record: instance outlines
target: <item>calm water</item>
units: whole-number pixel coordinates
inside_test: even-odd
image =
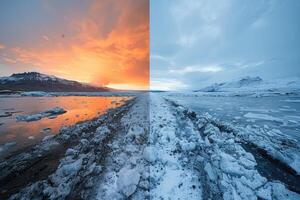
[[[0,98],[0,115],[6,112],[13,112],[12,116],[0,117],[0,154],[15,150],[41,141],[45,136],[50,135],[57,134],[62,126],[66,126],[75,124],[79,122],[92,119],[106,112],[108,109],[117,107],[123,105],[125,101],[129,99],[129,97],[98,97],[76,96],[65,96],[63,97],[24,97],[4,98]],[[45,118],[37,121],[27,122],[21,122],[16,120],[16,116],[21,115],[35,114],[41,112],[54,108],[55,107],[60,107],[66,110],[67,112],[53,119]]]

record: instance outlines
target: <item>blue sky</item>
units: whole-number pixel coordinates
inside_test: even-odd
[[[165,89],[172,90],[197,89],[212,83],[234,79],[244,76],[260,76],[265,79],[282,78],[300,76],[300,42],[299,38],[300,32],[300,1],[296,0],[285,1],[281,0],[248,0],[244,1],[238,0],[155,0],[150,2],[150,71],[151,89]]]

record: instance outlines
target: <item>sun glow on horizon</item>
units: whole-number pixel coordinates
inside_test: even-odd
[[[0,75],[33,71],[99,86],[113,87],[120,89],[137,89],[149,87],[149,0],[143,0],[135,1],[131,0],[117,1],[119,0],[103,1],[93,0],[68,4],[63,9],[58,1],[43,1],[38,4],[34,1],[29,0],[29,3],[39,6],[41,10],[34,14],[29,14],[29,10],[20,5],[21,12],[25,17],[18,20],[11,16],[9,9],[13,10],[16,5],[12,4],[8,7],[7,15],[14,20],[10,23],[19,31],[17,32],[10,29],[14,29],[8,24],[0,24],[3,29],[0,35]],[[28,25],[34,28],[30,30],[22,25],[23,20],[31,22]],[[37,15],[41,18],[37,21]]]
[[[110,85],[105,86],[113,89],[122,90],[138,90],[136,91],[141,90],[145,91],[149,90],[149,85],[141,86],[141,85],[125,84],[108,84]]]

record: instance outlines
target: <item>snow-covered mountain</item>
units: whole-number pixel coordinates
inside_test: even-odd
[[[22,73],[18,73],[7,77],[0,77],[0,90],[21,91],[34,91],[57,92],[80,92],[91,92],[110,91],[111,89],[104,87],[98,87],[75,81],[65,79],[47,75],[36,72],[26,72]]]
[[[194,91],[197,92],[254,92],[258,91],[277,92],[300,92],[300,78],[294,78],[278,79],[270,81],[266,81],[259,77],[258,76],[254,77],[246,76],[248,77],[244,77],[237,80],[226,82],[220,83],[216,83],[210,86]]]

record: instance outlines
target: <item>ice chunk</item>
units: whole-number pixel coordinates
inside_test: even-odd
[[[237,163],[235,158],[230,155],[223,152],[220,154],[221,158],[220,166],[222,170],[226,173],[234,175],[241,175],[243,174],[243,170],[241,170],[241,166]]]
[[[77,159],[79,160],[76,160],[73,162],[69,164],[62,165],[60,169],[64,176],[70,176],[76,174],[78,172],[82,165],[82,159]]]
[[[253,113],[248,113],[244,115],[244,117],[253,119],[257,119],[270,121],[283,122],[281,119],[277,118],[267,114]]]
[[[8,142],[3,145],[0,146],[0,153],[1,153],[7,150],[11,147],[17,144],[15,143],[17,142],[11,141],[13,142]]]
[[[46,117],[51,118],[55,117],[56,115],[60,115],[66,113],[67,111],[62,108],[59,107],[55,107],[49,110],[46,110],[46,111],[35,114],[29,115],[20,115],[16,117],[17,121],[27,121],[25,122],[37,121],[41,119]]]
[[[127,197],[128,197],[134,193],[136,189],[140,179],[140,175],[138,171],[135,169],[130,169],[129,167],[125,167],[121,169],[118,174],[119,178],[118,177],[117,184],[118,190],[122,193]]]
[[[8,117],[12,116],[12,112],[0,112],[0,118],[3,117]]]
[[[209,179],[213,181],[217,179],[216,175],[212,168],[210,163],[206,163],[205,167],[204,168],[204,169],[206,172],[209,178]]]
[[[157,152],[156,152],[154,147],[151,147],[149,146],[145,148],[143,152],[143,158],[149,162],[155,162],[157,158]]]
[[[298,99],[285,99],[287,100],[282,100],[282,101],[296,103],[300,103],[300,100]]]
[[[54,137],[54,135],[49,135],[47,136],[46,136],[41,140],[44,141],[48,140]]]
[[[180,142],[181,148],[182,150],[187,151],[191,151],[195,149],[196,148],[196,144],[191,142]]]
[[[51,96],[49,93],[41,91],[31,91],[27,92],[23,92],[22,91],[21,96],[29,96],[40,97],[47,96]]]

